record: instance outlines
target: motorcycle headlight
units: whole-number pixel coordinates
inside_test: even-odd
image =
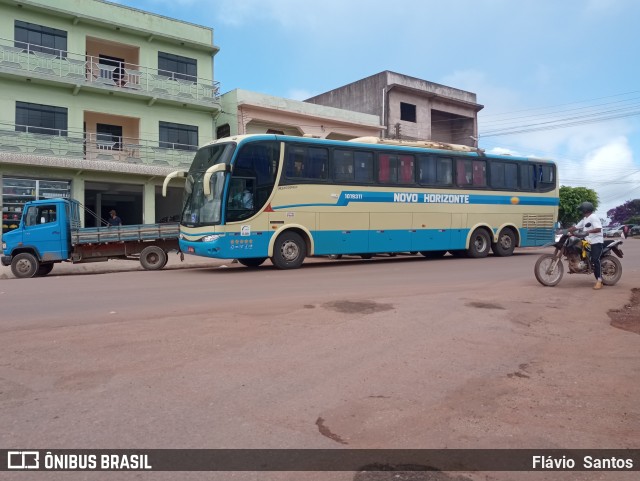
[[[220,237],[220,235],[209,235],[202,238],[203,243],[204,242],[212,242],[218,240]]]

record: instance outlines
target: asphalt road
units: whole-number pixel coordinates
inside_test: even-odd
[[[295,271],[278,271],[269,264],[255,270],[211,260],[192,268],[152,272],[133,270],[85,275],[73,275],[74,266],[45,278],[0,280],[0,446],[49,449],[90,448],[639,448],[640,435],[640,353],[637,334],[611,327],[607,311],[625,306],[634,287],[640,287],[640,240],[626,241],[623,280],[616,286],[593,292],[591,276],[567,275],[556,288],[544,288],[535,281],[532,268],[541,250],[522,250],[510,258],[424,260],[417,256],[336,261],[314,260]],[[515,479],[510,473],[438,473],[432,477],[354,477],[354,473],[179,473],[128,473],[131,479],[385,479],[490,480]],[[629,473],[530,473],[519,473],[516,479],[637,479]],[[12,473],[6,479],[123,479],[124,474],[98,473]]]

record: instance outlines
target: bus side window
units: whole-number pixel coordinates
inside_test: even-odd
[[[538,165],[538,176],[537,174],[538,182],[538,190],[543,191],[547,191],[552,190],[555,186],[555,174],[553,166],[549,165]]]
[[[456,184],[461,187],[469,186],[472,185],[473,179],[473,172],[471,162],[470,160],[458,159],[456,162]]]
[[[505,163],[505,187],[511,190],[516,190],[518,187],[518,177],[517,179],[518,170],[517,165],[513,163]]]
[[[453,175],[452,158],[443,158],[439,157],[437,161],[437,183],[441,185],[452,185],[453,181]]]
[[[304,177],[304,165],[305,149],[300,147],[289,147],[286,164],[286,171],[287,177],[292,178],[300,178]]]
[[[473,177],[473,187],[486,187],[486,162],[479,160],[472,161]]]
[[[287,177],[290,178],[316,180],[326,180],[328,176],[328,150],[324,148],[308,147],[309,148],[292,146],[289,149],[287,157],[286,170]]]
[[[414,169],[415,164],[413,156],[407,155],[399,155],[399,169],[400,177],[399,182],[405,184],[414,184]]]
[[[391,156],[385,154],[381,154],[378,158],[378,183],[387,183],[390,181],[391,173]]]
[[[311,179],[326,180],[328,172],[328,151],[324,148],[319,148],[309,147],[307,156],[310,165],[308,165],[305,171],[305,176]]]
[[[462,187],[466,186],[481,187],[486,187],[486,163],[481,160],[457,159],[456,163],[457,167],[456,172],[456,178],[457,185]]]
[[[490,184],[492,188],[501,189],[506,188],[505,173],[505,163],[495,161],[491,161],[490,166]]]
[[[363,152],[357,151],[354,153],[355,175],[355,181],[358,182],[369,183],[373,182],[374,178],[373,173],[374,170],[373,153],[369,152]]]
[[[452,160],[449,158],[431,155],[432,156],[420,156],[418,159],[418,181],[420,184],[450,186],[452,183]]]
[[[526,164],[520,164],[520,187],[522,190],[526,190],[530,191],[535,189],[535,172],[534,165]]]
[[[353,151],[336,150],[333,152],[332,175],[333,179],[338,182],[345,181],[354,181],[353,155]]]
[[[420,156],[418,159],[418,182],[421,184],[433,185],[437,183],[437,167],[436,158],[433,156]]]
[[[380,154],[378,157],[378,182],[382,184],[397,184],[399,177],[399,168],[401,161],[400,159],[406,157],[412,159],[412,156],[400,156],[396,155]],[[407,160],[407,166],[410,164]]]

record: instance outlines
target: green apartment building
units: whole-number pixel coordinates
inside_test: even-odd
[[[220,113],[219,88],[213,77],[213,57],[219,49],[213,45],[213,30],[101,0],[0,0],[0,202],[2,213],[2,233],[17,227],[23,203],[38,198],[73,197],[103,218],[114,208],[126,224],[159,222],[180,214],[182,187],[171,188],[167,198],[161,196],[162,181],[169,172],[189,165],[196,147],[213,139],[214,118]],[[97,220],[88,213],[84,220],[86,226],[97,226]]]

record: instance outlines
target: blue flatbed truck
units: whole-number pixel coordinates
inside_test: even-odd
[[[18,278],[27,278],[48,275],[56,263],[64,262],[81,263],[106,261],[110,259],[128,259],[139,260],[144,269],[153,270],[161,269],[166,265],[168,252],[174,250],[179,251],[179,224],[150,224],[84,228],[80,226],[81,204],[75,200],[62,198],[33,201],[25,204],[18,228],[4,234],[2,240],[2,254],[0,261],[4,266],[11,266],[12,273]]]

